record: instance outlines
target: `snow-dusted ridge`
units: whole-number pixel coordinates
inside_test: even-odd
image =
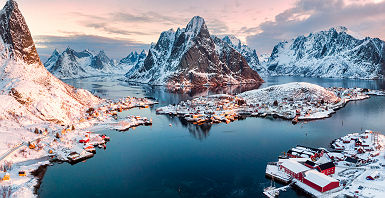
[[[309,34],[308,36],[300,36],[292,40],[281,42],[275,46],[269,59],[265,65],[271,75],[282,75],[331,78],[346,78],[369,79],[374,79],[383,78],[385,73],[385,42],[377,38],[356,38],[351,35],[352,34],[346,27],[336,27],[328,30]]]

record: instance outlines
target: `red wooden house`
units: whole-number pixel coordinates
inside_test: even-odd
[[[303,183],[311,187],[316,190],[320,191],[321,192],[325,192],[333,189],[339,187],[339,181],[335,179],[324,174],[318,172],[314,170],[310,170],[304,173]]]
[[[317,166],[316,169],[320,172],[326,175],[330,175],[335,173],[335,164],[332,162],[327,162],[329,163],[322,164]]]
[[[309,168],[301,164],[296,161],[288,159],[286,160],[285,160],[279,165],[280,169],[284,171],[287,174],[300,181],[304,180],[303,179],[303,172],[310,170]]]

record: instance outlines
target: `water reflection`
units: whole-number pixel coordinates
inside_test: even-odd
[[[242,85],[231,85],[220,87],[203,87],[205,86],[197,87],[167,87],[166,90],[171,93],[183,94],[187,94],[190,97],[194,97],[192,98],[216,94],[235,94],[240,93],[251,90],[257,89],[263,84],[246,84]]]
[[[150,108],[151,112],[155,113],[156,108],[172,104],[177,104],[181,101],[190,100],[197,97],[202,97],[214,94],[236,94],[260,88],[264,88],[268,86],[293,82],[307,82],[317,84],[324,87],[347,87],[345,88],[357,87],[373,89],[385,89],[385,80],[366,80],[344,79],[313,78],[295,77],[267,77],[262,85],[258,84],[248,85],[235,85],[220,87],[204,87],[182,88],[173,88],[161,86],[153,86],[142,84],[136,84],[131,82],[127,82],[119,76],[104,76],[102,77],[95,77],[79,79],[66,80],[64,81],[76,87],[86,89],[100,97],[114,99],[126,96],[147,97],[155,100],[159,102],[159,104]],[[169,122],[174,125],[180,124],[182,126],[187,129],[191,136],[199,140],[203,140],[208,137],[211,129],[211,124],[195,125],[188,123],[185,119],[177,117],[165,116]],[[266,118],[270,120],[274,118]]]

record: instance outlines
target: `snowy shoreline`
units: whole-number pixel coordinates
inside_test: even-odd
[[[135,126],[152,124],[149,119],[136,116],[129,116],[125,118],[118,119],[118,113],[133,108],[147,108],[157,103],[143,98],[128,97],[117,101],[109,101],[105,100],[100,104],[93,108],[89,108],[79,120],[73,120],[71,124],[65,126],[49,123],[43,121],[30,126],[20,126],[15,128],[16,124],[11,121],[0,123],[0,133],[4,137],[8,137],[0,141],[0,163],[1,167],[0,174],[0,183],[2,187],[1,191],[4,191],[7,197],[35,197],[45,173],[45,169],[56,162],[62,163],[67,162],[72,163],[76,163],[94,155],[95,146],[100,145],[105,147],[107,136],[90,132],[89,131],[97,129],[99,131],[106,129],[118,130],[122,128],[127,129]],[[19,136],[15,137],[5,135],[11,131]],[[124,122],[127,124],[120,127],[120,122]],[[3,179],[7,174],[9,179]],[[16,143],[22,140],[22,143]]]

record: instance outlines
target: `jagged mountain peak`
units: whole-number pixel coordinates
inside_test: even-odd
[[[232,44],[235,46],[239,46],[243,43],[234,35],[222,35],[224,36],[219,36],[219,38],[223,38],[221,39],[227,43]]]
[[[187,25],[185,29],[185,32],[193,32],[194,35],[197,35],[200,31],[202,28],[207,29],[207,27],[205,23],[205,21],[202,17],[198,16],[194,16]]]
[[[335,31],[340,33],[345,32],[349,31],[348,30],[348,28],[343,26],[335,26],[337,27],[333,27],[328,30],[331,31]]]
[[[54,49],[53,53],[52,51],[52,56],[56,56],[60,54],[60,52],[56,49]]]
[[[157,43],[152,45],[144,62],[135,66],[135,70],[130,70],[126,75],[129,80],[158,85],[169,85],[173,86],[177,85],[192,86],[212,85],[217,86],[228,84],[259,83],[263,82],[258,73],[252,70],[241,53],[225,42],[218,38],[211,36],[202,17],[194,16],[190,21],[185,28],[179,29],[175,32],[170,30],[161,33]]]
[[[30,31],[22,14],[18,7],[17,1],[10,0],[6,2],[4,7],[0,13],[0,33],[3,43],[9,46],[5,46],[9,57],[19,60],[21,60],[29,64],[36,64],[42,66],[41,62],[32,38]]]

